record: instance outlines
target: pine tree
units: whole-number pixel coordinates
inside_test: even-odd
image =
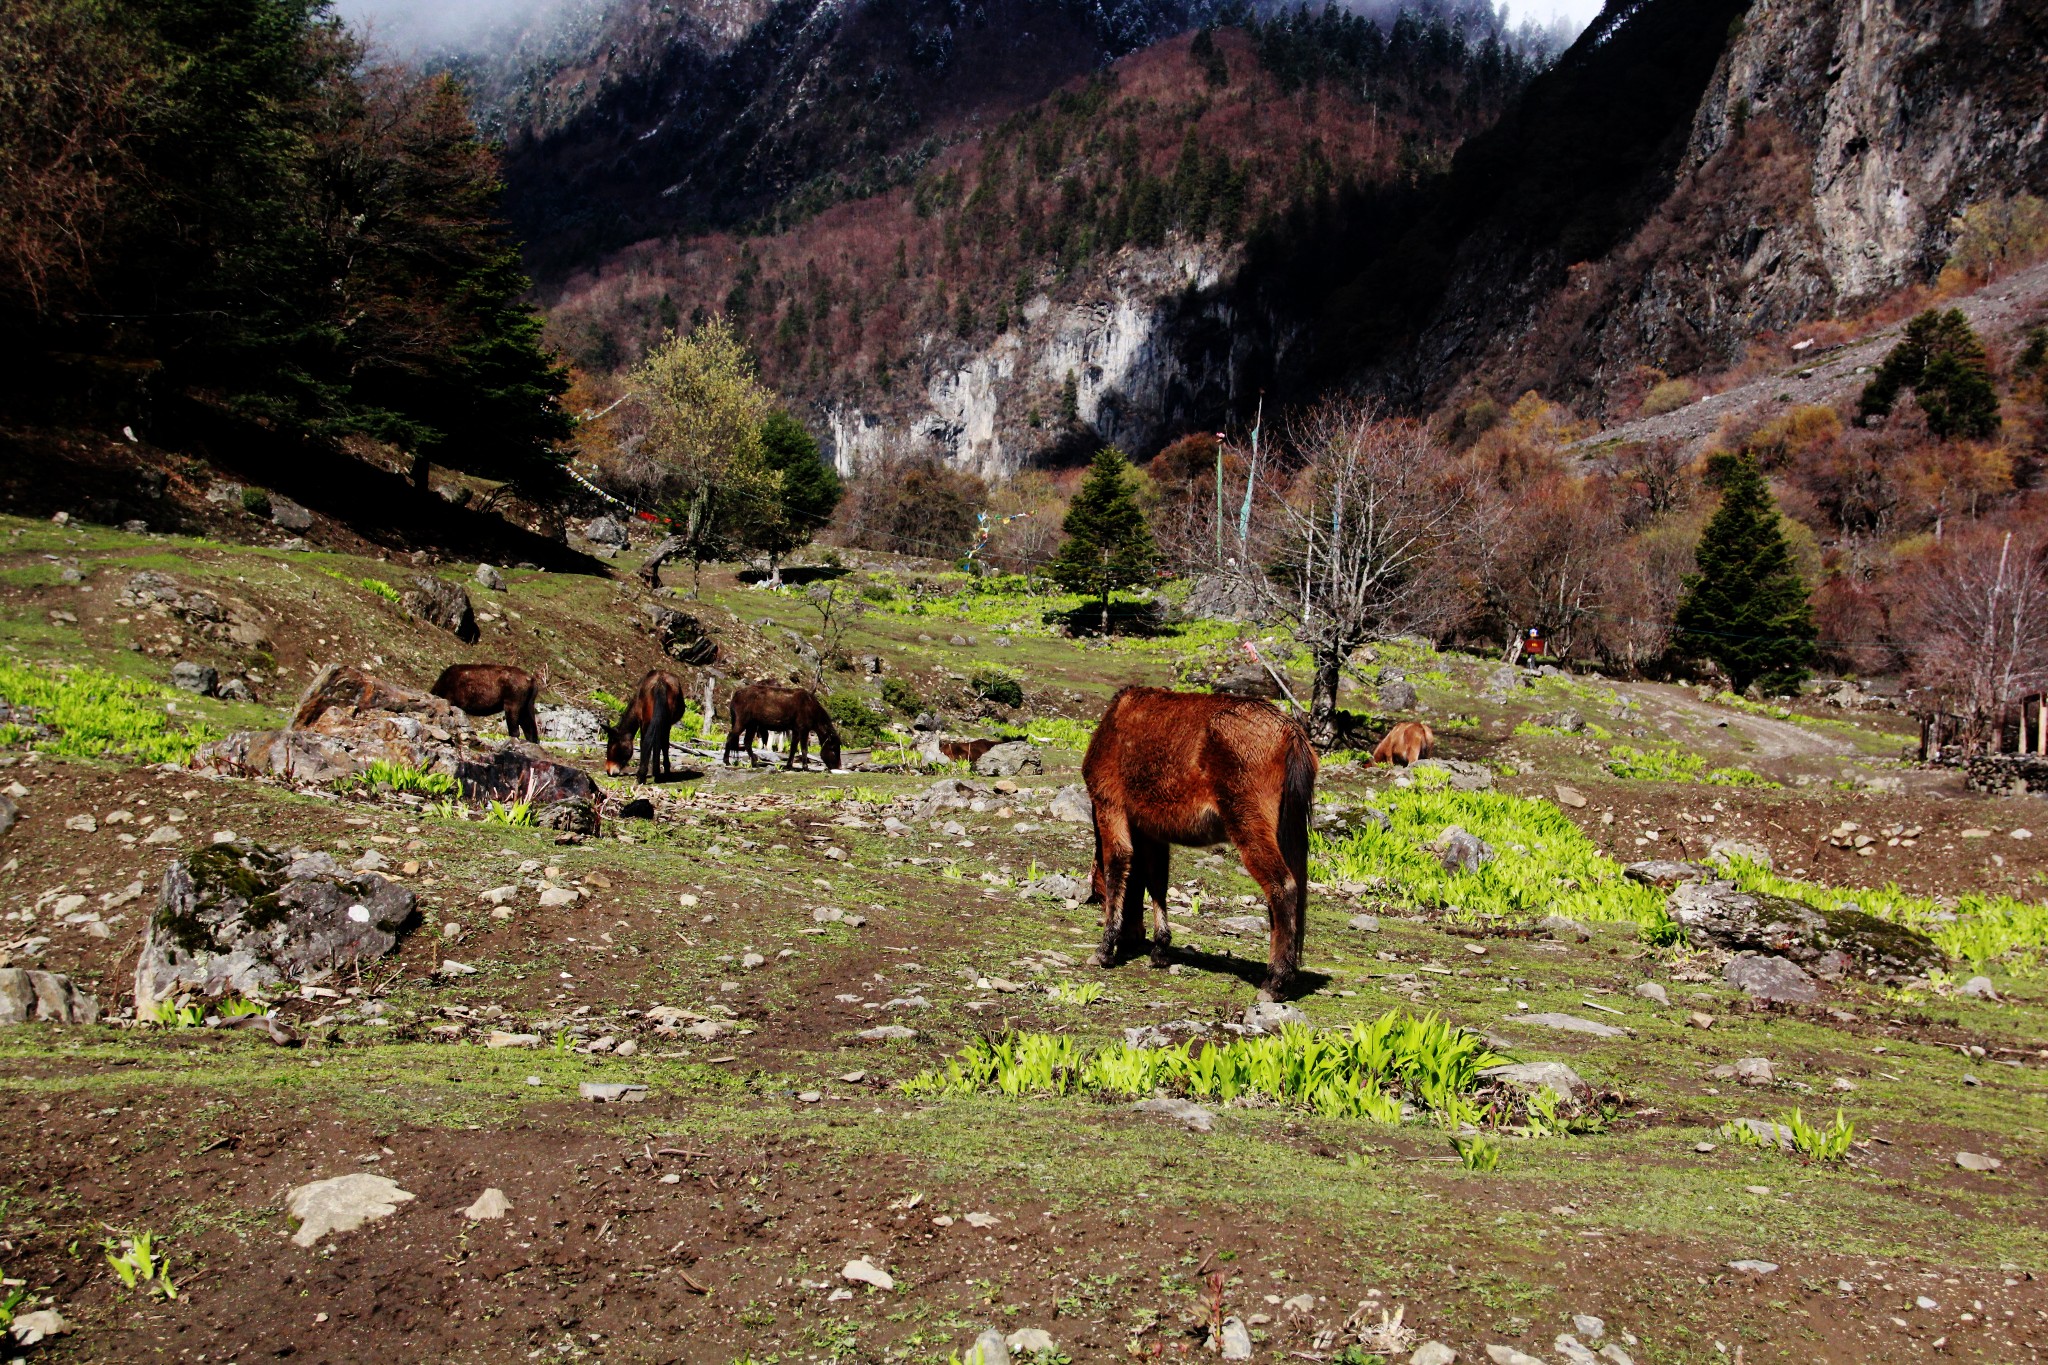
[[[1864,416],[1889,414],[1901,389],[1911,389],[1926,417],[1929,430],[1938,437],[1988,439],[1996,435],[2000,425],[1999,407],[1983,346],[1960,309],[1929,310],[1915,317],[1864,390],[1859,405]]]
[[[1686,594],[1676,613],[1674,645],[1683,653],[1711,658],[1728,673],[1735,691],[1745,692],[1753,681],[1780,687],[1793,686],[1804,677],[1815,652],[1815,626],[1806,590],[1799,577],[1766,480],[1753,458],[1745,456],[1728,464],[1719,508],[1704,530],[1696,552],[1697,572],[1685,578]]]
[[[787,412],[779,409],[767,416],[760,429],[761,461],[776,478],[776,495],[770,504],[760,506],[745,538],[749,548],[767,555],[773,582],[780,585],[780,559],[810,541],[829,519],[844,494],[837,472],[822,459],[817,441],[803,425]]]
[[[1107,635],[1110,625],[1110,599],[1114,592],[1150,583],[1158,551],[1128,476],[1131,467],[1122,451],[1106,446],[1096,454],[1089,474],[1061,525],[1067,538],[1048,567],[1049,576],[1064,590],[1091,598],[1100,603],[1102,631]]]

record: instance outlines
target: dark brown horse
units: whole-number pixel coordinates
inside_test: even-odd
[[[811,735],[817,735],[820,757],[828,769],[838,769],[842,758],[840,738],[826,710],[813,693],[803,688],[773,684],[753,684],[740,688],[731,699],[729,731],[722,758],[729,765],[736,747],[741,747],[754,767],[762,766],[753,749],[756,738],[777,731],[791,734],[786,770],[795,768],[801,756],[806,756]]]
[[[997,745],[998,741],[985,738],[963,740],[940,739],[937,744],[938,750],[948,761],[975,763],[991,749]]]
[[[1434,747],[1434,732],[1428,724],[1416,721],[1404,721],[1394,726],[1378,744],[1372,754],[1372,761],[1377,764],[1397,764],[1404,767],[1432,756]]]
[[[685,696],[682,682],[674,675],[658,669],[643,675],[619,722],[607,734],[606,770],[611,776],[623,773],[632,761],[636,734],[642,739],[637,780],[658,782],[673,774],[668,747],[673,725],[684,716]]]
[[[1155,902],[1151,959],[1162,967],[1170,956],[1172,936],[1164,913],[1171,845],[1206,846],[1229,840],[1267,896],[1270,934],[1269,971],[1260,989],[1261,999],[1278,1000],[1292,985],[1300,964],[1307,885],[1308,828],[1318,761],[1301,726],[1265,701],[1131,686],[1114,695],[1084,756],[1083,775],[1094,805],[1097,852],[1094,883],[1104,902],[1104,931],[1094,962],[1105,967],[1145,945],[1144,900],[1148,891]]]
[[[546,681],[546,669],[536,676],[520,668],[499,664],[459,664],[446,667],[431,689],[432,695],[442,698],[470,716],[486,716],[502,713],[510,736],[538,743],[535,702]]]

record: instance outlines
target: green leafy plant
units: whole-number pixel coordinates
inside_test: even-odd
[[[1616,776],[1631,780],[1697,782],[1705,768],[1705,758],[1676,744],[1661,745],[1645,748],[1624,744],[1617,744],[1611,748],[1606,767]]]
[[[1092,1004],[1104,996],[1105,989],[1101,982],[1090,982],[1080,983],[1058,983],[1048,989],[1048,996],[1062,1003],[1083,1006]]]
[[[371,762],[365,770],[336,784],[340,789],[373,792],[380,788],[435,797],[449,797],[458,793],[459,785],[452,775],[432,772],[406,762],[378,759]]]
[[[990,702],[1013,707],[1022,705],[1024,697],[1021,679],[1005,671],[994,669],[985,669],[975,673],[970,680],[970,687],[977,695]]]
[[[177,1291],[169,1273],[169,1259],[158,1251],[152,1234],[145,1232],[127,1234],[117,1252],[115,1240],[109,1239],[102,1243],[107,1262],[125,1287],[131,1290],[139,1289],[167,1300],[177,1299]]]
[[[1164,1048],[1136,1048],[1120,1042],[1087,1051],[1070,1035],[1015,1033],[974,1041],[951,1062],[900,1083],[906,1095],[935,1096],[992,1091],[1010,1096],[1088,1094],[1135,1098],[1161,1091],[1222,1103],[1250,1093],[1329,1116],[1399,1122],[1404,1100],[1431,1112],[1458,1113],[1457,1100],[1477,1088],[1479,1071],[1500,1061],[1477,1036],[1432,1014],[1420,1018],[1394,1011],[1346,1029],[1321,1031],[1302,1025],[1284,1025],[1278,1033],[1195,1048],[1191,1042]]]
[[[507,803],[491,801],[483,816],[483,823],[525,828],[536,827],[534,813],[531,801],[515,801]]]
[[[34,670],[19,664],[0,662],[0,699],[32,713],[36,722],[54,733],[40,737],[24,725],[13,730],[14,742],[31,741],[40,751],[83,758],[121,753],[139,762],[184,764],[200,745],[215,737],[214,732],[197,722],[175,727],[164,710],[164,700],[178,696],[152,684],[80,666],[59,671]]]
[[[265,1013],[265,1007],[261,1002],[240,997],[231,997],[221,1001],[215,1011],[222,1019],[231,1019],[259,1015]]]
[[[1461,1164],[1466,1170],[1483,1173],[1492,1172],[1498,1167],[1502,1153],[1498,1140],[1484,1134],[1477,1134],[1453,1139],[1452,1146]]]
[[[254,516],[268,518],[272,513],[272,503],[268,491],[255,487],[244,487],[241,492],[240,501],[243,509]]]
[[[28,1297],[28,1289],[24,1284],[8,1287],[4,1295],[0,1295],[0,1334],[7,1333],[12,1325],[19,1309]]]
[[[188,1028],[201,1026],[205,1018],[205,1008],[196,1004],[179,1005],[175,1000],[160,1000],[149,1010],[148,1017],[151,1022],[161,1027]]]

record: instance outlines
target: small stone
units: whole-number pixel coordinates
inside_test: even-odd
[[[440,964],[437,970],[438,974],[444,977],[457,977],[475,975],[479,971],[476,967],[451,959],[444,959]]]
[[[573,904],[577,900],[579,893],[575,888],[549,886],[543,889],[539,897],[539,902],[542,907],[559,907]]]
[[[1554,1340],[1554,1349],[1568,1365],[1599,1365],[1599,1359],[1595,1353],[1572,1334],[1558,1334]]]
[[[649,1087],[645,1084],[584,1082],[579,1084],[579,1096],[588,1102],[624,1102],[631,1103],[644,1102],[649,1096]]]
[[[74,1330],[74,1325],[53,1308],[16,1314],[9,1325],[9,1329],[18,1345],[25,1346],[34,1345],[46,1339],[67,1334]]]
[[[95,817],[90,814],[79,814],[66,819],[65,826],[68,830],[90,833],[95,832],[99,826]]]
[[[1546,1088],[1566,1105],[1575,1105],[1592,1097],[1592,1087],[1567,1064],[1552,1061],[1508,1064],[1484,1069],[1479,1074],[1480,1079],[1493,1081],[1526,1093]]]
[[[1705,1030],[1714,1027],[1716,1021],[1714,1016],[1701,1012],[1696,1011],[1688,1013],[1687,1022],[1689,1027]]]
[[[757,952],[748,952],[741,957],[739,966],[746,970],[753,970],[765,965],[766,960],[765,956]]]
[[[1956,1153],[1954,1160],[1957,1167],[1968,1171],[1984,1173],[1994,1172],[2002,1168],[2003,1162],[1998,1158],[1982,1154],[1964,1151]]]
[[[866,1284],[885,1291],[894,1289],[896,1282],[889,1273],[873,1264],[865,1256],[848,1262],[842,1270],[841,1277],[852,1282]]]
[[[1554,789],[1554,793],[1559,804],[1574,809],[1580,809],[1586,807],[1587,799],[1583,794],[1574,788],[1559,784]]]
[[[540,1047],[541,1039],[537,1034],[511,1032],[494,1029],[485,1039],[485,1046],[492,1049],[511,1048],[533,1049]]]
[[[1175,1121],[1195,1132],[1210,1132],[1213,1128],[1214,1113],[1201,1106],[1185,1099],[1158,1097],[1140,1101],[1129,1106],[1135,1112],[1161,1116]]]
[[[639,1045],[637,1041],[632,1039],[626,1039],[618,1044],[613,1055],[622,1058],[630,1057],[637,1054],[639,1050]]]
[[[1590,931],[1582,924],[1568,917],[1556,914],[1547,914],[1538,921],[1537,927],[1554,940],[1587,943],[1591,937]]]
[[[1744,952],[1731,959],[1724,968],[1723,976],[1726,981],[1754,999],[1783,1003],[1810,1003],[1818,999],[1818,988],[1813,978],[1796,964],[1785,958]]]
[[[971,1212],[964,1215],[963,1219],[969,1226],[979,1229],[987,1229],[995,1226],[999,1219],[995,1215],[985,1212]]]
[[[1997,1002],[2000,998],[1991,979],[1985,976],[1980,975],[1971,977],[1959,988],[1958,993],[1967,997]]]
[[[1620,1028],[1561,1013],[1539,1013],[1509,1016],[1519,1022],[1526,1022],[1561,1031],[1580,1033],[1598,1037],[1616,1037],[1625,1035],[1625,1031]]]
[[[1249,1360],[1253,1353],[1253,1344],[1246,1324],[1238,1317],[1232,1316],[1223,1320],[1221,1332],[1221,1358],[1225,1360]]]
[[[1457,1353],[1446,1344],[1434,1340],[1421,1343],[1409,1358],[1409,1365],[1454,1365],[1457,1360]]]
[[[1587,1314],[1574,1314],[1572,1320],[1574,1331],[1582,1338],[1592,1341],[1598,1341],[1605,1333],[1605,1321],[1599,1317]]]
[[[866,1041],[879,1041],[908,1040],[916,1037],[916,1030],[905,1026],[892,1024],[862,1030],[855,1036]]]
[[[1739,1059],[1733,1066],[1733,1077],[1745,1085],[1766,1085],[1776,1081],[1774,1066],[1769,1059],[1760,1057]]]
[[[823,1097],[821,1092],[813,1090],[807,1090],[797,1093],[796,1098],[798,1102],[806,1104],[814,1104],[820,1102]]]
[[[1020,1329],[1009,1334],[1005,1341],[1008,1350],[1016,1355],[1032,1355],[1056,1353],[1058,1349],[1055,1340],[1046,1330],[1034,1327]]]
[[[313,1182],[292,1189],[287,1195],[286,1209],[301,1224],[291,1239],[298,1246],[310,1248],[330,1233],[352,1231],[368,1221],[395,1214],[399,1205],[415,1197],[386,1176],[363,1173],[356,1173]]]
[[[1739,1259],[1727,1263],[1730,1268],[1740,1273],[1761,1276],[1776,1272],[1779,1268],[1778,1264],[1763,1260],[1751,1259]]]
[[[1496,1365],[1546,1365],[1538,1358],[1527,1354],[1514,1347],[1500,1344],[1491,1344],[1486,1347],[1489,1360]]]
[[[1011,1365],[1011,1358],[1003,1333],[992,1327],[981,1330],[973,1345],[963,1358],[967,1365]]]
[[[502,1219],[512,1207],[503,1190],[493,1187],[487,1187],[475,1202],[463,1211],[463,1216],[470,1221],[481,1221]]]
[[[506,591],[507,583],[501,571],[489,563],[480,563],[475,572],[475,578],[479,585],[488,590],[496,592]]]
[[[1369,933],[1380,933],[1380,920],[1378,916],[1370,914],[1359,914],[1350,917],[1347,921],[1348,927],[1358,931]]]
[[[1669,1007],[1671,1003],[1665,987],[1659,983],[1646,981],[1637,984],[1633,993],[1638,997],[1650,1000],[1661,1006]]]
[[[1275,1032],[1284,1024],[1306,1024],[1310,1022],[1306,1013],[1297,1007],[1282,1002],[1260,1001],[1248,1006],[1241,1020],[1247,1028],[1262,1031]]]

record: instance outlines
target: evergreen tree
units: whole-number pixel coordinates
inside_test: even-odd
[[[1092,598],[1100,603],[1102,631],[1108,633],[1110,600],[1113,592],[1150,583],[1159,552],[1136,498],[1127,457],[1114,447],[1105,447],[1096,454],[1089,475],[1071,505],[1061,527],[1067,536],[1048,568],[1049,576],[1064,590]]]
[[[1995,436],[2001,422],[1984,347],[1959,309],[1928,310],[1915,317],[1861,395],[1860,409],[1864,416],[1889,414],[1901,390],[1911,389],[1926,417],[1929,430],[1939,437],[1985,439]]]
[[[1229,73],[1227,61],[1223,53],[1215,45],[1212,28],[1205,26],[1198,30],[1190,45],[1190,56],[1197,68],[1202,71],[1206,83],[1214,88],[1229,84]]]
[[[767,555],[774,582],[780,583],[780,559],[811,540],[830,518],[844,491],[837,472],[822,459],[818,444],[806,428],[785,410],[771,412],[760,428],[760,447],[763,464],[777,479],[777,491],[771,508],[763,508],[748,537],[750,548]]]
[[[1753,681],[1781,688],[1795,685],[1804,677],[1815,652],[1815,626],[1806,590],[1798,575],[1767,482],[1753,458],[1744,456],[1727,466],[1720,507],[1703,532],[1696,553],[1697,572],[1685,578],[1686,593],[1676,613],[1674,645],[1687,654],[1711,658],[1728,673],[1735,691],[1745,692]]]

